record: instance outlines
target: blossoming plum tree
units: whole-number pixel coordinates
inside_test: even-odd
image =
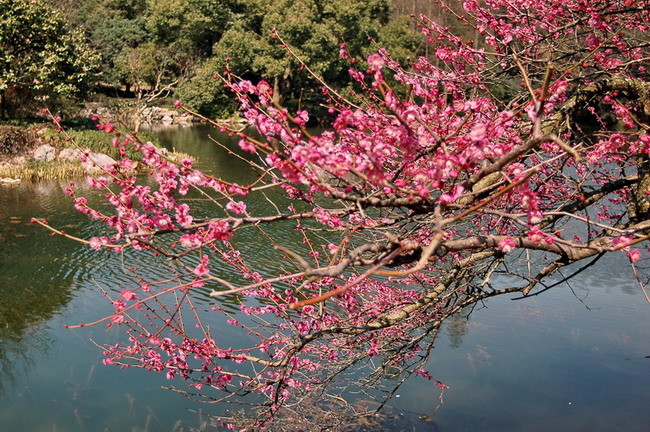
[[[150,144],[142,144],[130,135],[115,136],[113,143],[124,151],[133,146],[142,153],[155,187],[128,173],[133,162],[126,158],[90,183],[104,192],[112,211],[95,209],[71,187],[77,209],[106,224],[114,234],[85,240],[95,249],[130,250],[164,259],[170,277],[152,280],[133,268],[134,283],[112,299],[113,313],[99,322],[123,326],[129,334],[128,343],[105,347],[105,362],[140,367],[188,381],[177,391],[221,400],[254,393],[262,397],[259,421],[264,422],[302,397],[345,389],[347,374],[356,373],[358,387],[380,388],[382,376],[399,371],[398,387],[411,374],[433,379],[424,366],[443,320],[482,300],[504,294],[531,296],[565,282],[608,253],[625,253],[644,291],[643,264],[650,232],[650,84],[648,80],[650,0],[485,0],[466,0],[463,15],[439,3],[473,31],[477,40],[464,40],[424,16],[414,17],[436,57],[417,59],[405,70],[380,48],[361,69],[350,69],[359,90],[343,93],[323,84],[323,99],[335,119],[325,133],[311,134],[306,128],[309,112],[290,112],[274,104],[271,85],[241,81],[226,72],[222,77],[241,105],[242,113],[262,137],[222,126],[223,130],[237,135],[259,177],[250,185],[240,185],[199,172],[189,160],[174,165]],[[256,269],[238,238],[248,230],[257,230],[261,247],[272,246],[279,255],[274,271]],[[255,341],[249,346],[225,346],[219,337],[225,330],[206,325],[209,314],[224,314],[223,326],[244,327]],[[241,306],[237,315],[218,305],[202,313],[193,300],[196,291],[219,297],[237,295]],[[246,204],[250,196],[279,188],[289,197],[289,206],[270,200],[267,208],[253,212]],[[302,237],[302,244],[288,243],[267,234],[267,227],[278,223]],[[189,197],[200,196],[214,211],[197,210]]]

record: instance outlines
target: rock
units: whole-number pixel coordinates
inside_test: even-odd
[[[37,161],[46,162],[50,162],[55,159],[56,155],[56,149],[52,146],[48,144],[40,146],[33,152],[33,159]]]
[[[178,124],[185,127],[188,126],[192,125],[196,120],[195,118],[189,115],[185,114],[184,114],[180,116],[176,116],[174,119],[176,124]]]
[[[105,167],[110,167],[117,163],[114,159],[109,156],[105,154],[99,153],[93,153],[88,156],[88,160],[82,164],[83,167],[86,172],[91,175],[103,173]]]
[[[116,107],[105,107],[92,103],[78,113],[80,117],[89,117],[96,114],[103,121],[114,123],[124,122],[128,124],[137,125],[141,127],[150,127],[144,125],[159,126],[157,125],[169,126],[176,125],[183,126],[187,126],[201,122],[201,120],[185,113],[179,112],[177,109],[154,106],[132,106],[128,109],[124,109]]]
[[[78,161],[82,152],[78,149],[74,148],[66,148],[62,150],[61,151],[58,156],[58,159],[62,161]]]
[[[95,105],[97,104],[91,104],[78,112],[79,117],[89,118],[94,115],[98,117],[102,120],[108,122],[117,122],[122,114],[122,110],[119,108],[111,108],[100,106]]]

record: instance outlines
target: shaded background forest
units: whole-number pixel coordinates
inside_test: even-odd
[[[227,116],[234,111],[233,98],[214,77],[228,65],[234,74],[253,81],[264,79],[274,86],[280,103],[290,108],[310,108],[316,115],[322,86],[307,73],[295,58],[288,56],[281,43],[271,37],[272,29],[277,29],[278,33],[311,70],[335,88],[345,88],[351,85],[348,73],[349,61],[339,56],[339,47],[343,43],[353,59],[361,60],[381,46],[389,50],[394,59],[404,64],[417,55],[429,55],[428,45],[410,17],[414,14],[425,13],[450,26],[458,25],[454,17],[445,15],[438,5],[431,1],[399,0],[143,0],[104,0],[93,2],[78,0],[48,0],[51,6],[61,11],[71,26],[83,29],[89,44],[100,56],[99,72],[93,84],[94,91],[108,96],[133,97],[146,100],[161,96],[181,99],[186,106],[207,116]]]

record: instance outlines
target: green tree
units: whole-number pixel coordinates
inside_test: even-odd
[[[131,50],[150,39],[146,26],[146,4],[142,1],[139,8],[134,0],[107,0],[95,2],[86,2],[79,0],[67,0],[73,5],[66,9],[75,11],[70,17],[76,24],[83,27],[86,31],[92,44],[101,55],[102,81],[108,85],[120,87],[124,85],[130,87],[125,72],[120,66],[122,59]]]
[[[406,65],[414,56],[417,52],[422,42],[422,38],[421,33],[414,31],[411,27],[412,19],[402,15],[392,19],[390,23],[379,30],[379,39],[384,47],[388,47],[391,57],[402,65]]]
[[[150,40],[150,35],[146,27],[147,16],[148,12],[146,0],[98,0],[91,2],[83,0],[46,0],[51,4],[57,6],[60,10],[64,10],[69,21],[84,29],[92,45],[101,56],[102,83],[117,87],[125,86],[129,88],[132,83],[128,82],[127,74],[123,67],[124,57],[128,56],[129,52]]]
[[[316,74],[331,84],[342,87],[349,84],[348,63],[339,54],[339,46],[345,42],[346,49],[353,58],[363,58],[375,49],[372,41],[382,41],[389,50],[395,48],[398,53],[397,60],[403,60],[416,50],[419,37],[409,27],[407,20],[390,21],[391,15],[390,0],[335,0],[331,1],[315,0],[251,0],[246,3],[245,13],[236,16],[237,20],[224,33],[212,48],[212,57],[205,61],[196,69],[195,76],[181,84],[178,93],[183,102],[205,114],[212,115],[222,112],[224,95],[219,82],[204,79],[223,70],[226,58],[230,59],[229,66],[235,74],[254,81],[264,79],[273,85],[275,98],[291,108],[308,104],[320,91],[320,84],[303,72],[301,62],[292,56],[287,56],[286,49],[270,36],[275,30],[303,62]]]
[[[235,0],[148,0],[147,28],[154,42],[160,45],[169,46],[179,44],[201,56],[207,56],[211,54],[212,47],[235,20],[237,13],[242,11],[242,2]]]
[[[137,98],[140,99],[148,93],[150,95],[156,93],[177,83],[178,77],[183,75],[195,60],[182,50],[177,50],[178,46],[158,46],[151,42],[145,42],[134,48],[124,50],[116,62],[115,69],[133,89]]]
[[[166,86],[178,80],[201,58],[209,57],[214,43],[219,40],[234,18],[239,2],[227,0],[100,0],[96,2],[88,2],[81,0],[49,0],[68,3],[71,19],[87,31],[93,44],[102,56],[103,81],[113,87],[126,87],[127,92],[132,89],[141,94],[144,88],[155,90],[159,85]]]
[[[98,57],[88,44],[81,30],[72,28],[59,12],[40,0],[0,0],[0,108],[2,118],[6,117],[9,104],[24,92],[32,92],[41,99],[46,100],[56,96],[79,97],[89,90],[97,76]]]

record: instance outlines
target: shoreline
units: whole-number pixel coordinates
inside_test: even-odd
[[[120,158],[112,144],[112,136],[100,130],[70,128],[66,131],[71,135],[70,139],[58,133],[55,127],[49,124],[28,127],[0,125],[0,164],[0,185],[8,185],[26,182],[34,183],[42,181],[80,178],[99,174],[102,170],[101,166],[117,163]],[[189,155],[171,152],[161,146],[154,133],[144,130],[139,133],[144,142],[151,142],[173,160],[179,160]],[[84,153],[88,155],[88,161],[82,163],[80,156]],[[138,163],[135,171],[142,170]],[[167,125],[164,127],[182,127],[179,125],[171,126]]]

